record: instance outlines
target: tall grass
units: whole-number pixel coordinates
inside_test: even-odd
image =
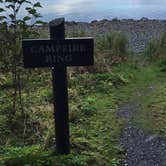
[[[74,30],[67,32],[66,36],[70,38],[71,37],[86,37],[87,36],[87,32],[81,29],[77,30]]]
[[[127,39],[121,32],[115,31],[113,32],[111,32],[106,35],[102,37],[98,37],[96,40],[96,53],[95,57],[96,61],[96,69],[100,71],[104,70],[109,70],[111,65],[118,63],[122,61],[126,60],[128,52],[127,49]]]
[[[123,57],[126,55],[127,51],[126,47],[127,41],[126,37],[120,32],[116,31],[112,32],[111,32],[106,35],[106,36],[98,38],[97,43],[97,49],[100,49],[102,51],[109,51],[110,55],[110,56],[114,56]]]
[[[117,31],[113,31],[103,36],[99,36],[95,38],[95,66],[93,67],[85,67],[73,68],[71,72],[74,73],[95,72],[102,72],[111,70],[111,66],[114,64],[120,63],[122,61],[126,60],[127,54],[128,54],[127,47],[127,39],[121,32]],[[86,31],[82,30],[74,30],[67,33],[67,37],[83,37],[88,36],[88,33]]]
[[[152,41],[151,41],[147,47],[144,52],[145,57],[147,57],[147,59],[153,61],[153,60],[164,59],[162,58],[166,59],[166,32],[164,32],[159,38]]]

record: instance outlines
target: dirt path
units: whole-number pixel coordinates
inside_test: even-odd
[[[122,164],[122,166],[166,166],[166,138],[161,137],[157,135],[151,135],[147,134],[144,130],[133,125],[131,121],[137,114],[141,108],[141,104],[140,104],[132,102],[125,104],[119,108],[118,117],[126,120],[126,123],[123,129],[120,140],[120,144],[121,144],[125,151],[124,160]]]

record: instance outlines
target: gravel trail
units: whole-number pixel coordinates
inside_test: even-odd
[[[147,134],[143,129],[136,127],[132,125],[131,121],[137,114],[141,108],[141,105],[137,103],[131,102],[120,107],[117,116],[126,120],[126,123],[122,132],[120,140],[120,143],[124,149],[125,153],[124,156],[124,160],[122,164],[122,166],[166,166],[166,138],[160,136],[156,134],[152,135]]]

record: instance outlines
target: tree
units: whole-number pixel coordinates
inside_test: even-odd
[[[22,104],[21,85],[21,78],[23,74],[22,61],[22,55],[21,42],[23,38],[29,38],[37,35],[37,33],[34,28],[37,24],[42,24],[42,21],[39,20],[41,17],[40,13],[37,12],[37,9],[42,7],[40,3],[38,2],[33,3],[32,1],[28,0],[0,0],[0,65],[1,65],[0,69],[6,71],[4,72],[9,72],[12,74],[13,86],[13,90],[12,97],[13,95],[12,106],[12,110],[11,115],[15,115],[17,109],[17,105],[19,105],[19,109],[20,107],[22,113],[24,114],[24,109]],[[21,13],[25,13],[24,17],[23,15],[22,17]]]

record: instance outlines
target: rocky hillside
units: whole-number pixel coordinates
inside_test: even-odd
[[[85,31],[88,35],[93,36],[99,35],[103,35],[111,31],[121,31],[127,38],[129,43],[128,44],[129,48],[136,53],[137,53],[141,52],[152,39],[159,37],[162,32],[166,31],[166,20],[158,21],[160,20],[150,20],[147,18],[143,18],[139,20],[126,19],[120,20],[116,19],[110,20],[105,19],[100,21],[95,20],[90,23],[80,22],[66,22],[66,29],[68,32],[72,32],[77,30],[81,30]]]

